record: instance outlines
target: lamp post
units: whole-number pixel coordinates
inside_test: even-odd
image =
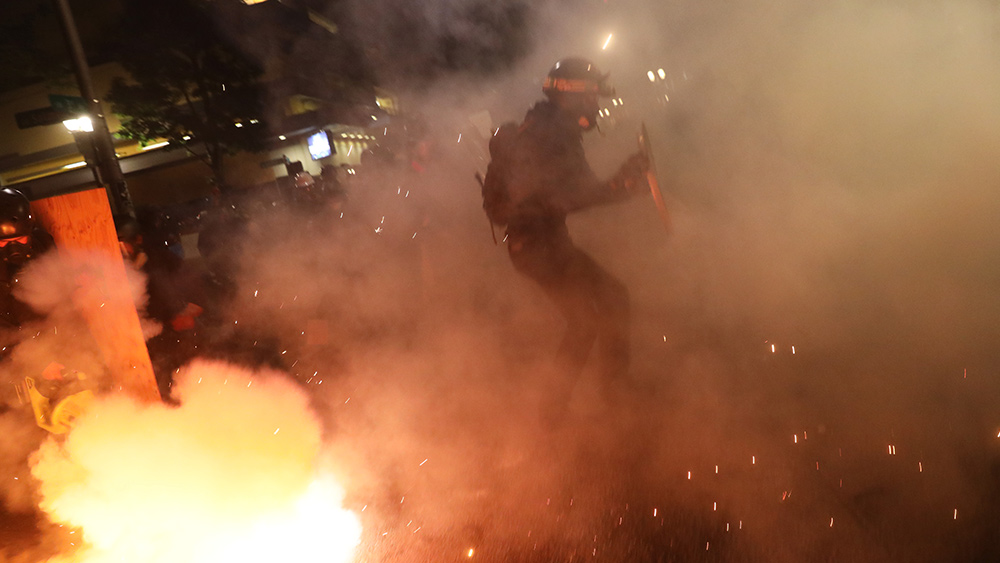
[[[67,0],[54,0],[59,13],[63,30],[70,52],[78,84],[83,98],[87,101],[93,132],[89,134],[92,140],[96,155],[95,179],[107,190],[114,218],[135,218],[135,212],[115,150],[113,140],[104,117],[103,108],[95,93],[90,76],[89,69],[72,14]]]

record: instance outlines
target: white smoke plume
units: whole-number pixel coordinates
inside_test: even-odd
[[[37,483],[30,475],[29,458],[49,434],[37,425],[25,383],[27,377],[39,384],[61,372],[98,393],[106,388],[108,375],[101,352],[91,334],[89,325],[80,312],[83,307],[100,307],[93,284],[107,277],[107,268],[117,267],[113,262],[97,254],[69,252],[49,252],[33,260],[19,273],[14,295],[34,316],[24,316],[20,327],[11,327],[3,332],[3,360],[0,364],[0,379],[4,383],[0,392],[0,422],[4,427],[0,444],[3,480],[0,489],[0,500],[7,516],[21,515],[21,520],[11,528],[11,534],[18,539],[10,545],[31,545],[37,534],[47,529],[46,523],[26,525],[37,512],[38,496]],[[140,272],[127,267],[130,291],[139,311],[143,311],[146,299],[145,278]],[[142,317],[143,326],[155,334],[160,328],[157,322]],[[60,397],[49,396],[54,407]],[[35,557],[41,557],[40,552],[34,552]]]
[[[360,530],[354,516],[338,507],[342,494],[335,483],[318,471],[317,456],[321,442],[320,427],[309,406],[307,397],[281,374],[252,372],[221,363],[198,362],[185,369],[173,388],[180,406],[139,404],[123,396],[106,397],[95,404],[63,440],[49,439],[33,457],[32,474],[40,482],[41,507],[51,519],[77,531],[79,551],[66,554],[66,561],[97,562],[116,560],[173,561],[271,561],[285,557],[324,557],[347,562]]]

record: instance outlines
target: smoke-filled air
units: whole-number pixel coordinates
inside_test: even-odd
[[[339,10],[412,121],[389,121],[384,136],[404,125],[418,147],[389,165],[363,163],[343,184],[348,197],[334,209],[258,209],[242,237],[230,298],[218,316],[226,327],[175,373],[165,404],[98,397],[66,436],[54,437],[2,414],[6,503],[41,510],[48,522],[26,562],[353,561],[361,562],[536,561],[924,562],[997,560],[1000,517],[1000,353],[1000,6],[993,0],[796,2],[516,1],[489,2],[357,0]],[[646,126],[670,227],[648,192],[569,216],[572,240],[629,289],[631,358],[625,399],[610,404],[592,360],[572,387],[562,424],[545,421],[545,406],[567,388],[552,363],[567,323],[543,290],[513,268],[502,229],[490,230],[476,176],[490,163],[489,140],[504,122],[524,120],[554,62],[568,56],[585,57],[610,76],[616,95],[603,100],[596,129],[583,134],[587,157],[598,178],[609,178],[639,147],[638,132]]]

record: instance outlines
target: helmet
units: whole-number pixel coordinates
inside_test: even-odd
[[[302,171],[295,174],[294,179],[294,183],[297,188],[311,188],[315,183],[315,179],[310,173]]]
[[[548,74],[543,84],[542,91],[551,96],[554,92],[577,93],[595,93],[602,97],[609,97],[614,96],[614,89],[608,81],[609,74],[602,74],[591,61],[577,57],[569,57],[557,61]]]
[[[34,227],[34,223],[28,198],[22,192],[9,188],[5,188],[0,191],[0,239],[9,239],[29,235]]]
[[[28,199],[22,192],[9,188],[0,189],[0,259],[10,265],[21,265],[32,256],[31,237],[35,226]]]

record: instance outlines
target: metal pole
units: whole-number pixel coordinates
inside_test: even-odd
[[[70,51],[75,73],[82,97],[87,101],[93,126],[93,137],[98,159],[98,165],[101,169],[110,204],[115,218],[135,218],[135,212],[115,150],[114,143],[105,119],[101,103],[94,91],[89,71],[89,67],[79,37],[74,19],[67,0],[54,0],[58,9],[63,30]]]

